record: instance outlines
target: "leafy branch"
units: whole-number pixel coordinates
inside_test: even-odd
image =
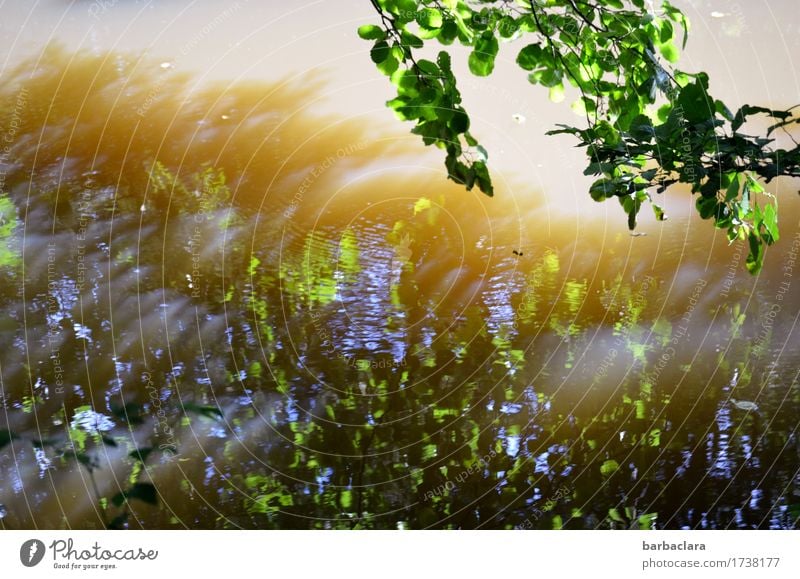
[[[471,49],[467,63],[472,74],[481,77],[491,75],[501,43],[527,42],[517,53],[516,63],[527,73],[530,82],[548,89],[551,100],[558,102],[565,98],[565,85],[577,90],[579,96],[571,107],[586,119],[586,127],[561,126],[547,134],[571,133],[586,150],[588,163],[584,174],[598,177],[590,187],[590,194],[597,202],[616,197],[627,215],[629,228],[635,229],[640,208],[650,202],[658,221],[667,217],[653,198],[674,184],[686,184],[697,195],[696,208],[702,219],[712,219],[715,227],[726,230],[729,241],[747,240],[751,251],[745,266],[754,274],[762,267],[765,247],[779,240],[777,201],[761,185],[779,176],[800,177],[800,148],[787,129],[800,121],[792,112],[745,105],[733,114],[727,105],[709,95],[709,79],[705,73],[689,73],[673,68],[679,57],[676,26],[682,30],[682,48],[686,45],[690,23],[684,14],[666,0],[656,10],[648,9],[645,0],[488,0],[371,0],[381,24],[360,26],[358,36],[374,42],[370,55],[379,70],[389,77],[398,95],[387,103],[400,119],[415,122],[412,132],[421,136],[425,145],[434,145],[444,150],[448,177],[470,190],[475,186],[489,196],[493,193],[487,153],[470,131],[470,118],[462,105],[448,50],[440,50],[435,62],[414,57],[427,41],[435,41],[445,48],[457,42]],[[774,121],[764,138],[741,133],[741,127],[753,117],[767,117]],[[779,129],[791,139],[793,148],[775,148],[772,134]]]

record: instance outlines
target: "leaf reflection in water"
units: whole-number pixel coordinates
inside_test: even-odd
[[[796,359],[780,350],[793,334],[783,318],[765,334],[751,295],[775,295],[781,271],[767,270],[756,280],[729,271],[730,249],[688,226],[664,232],[658,250],[603,224],[580,231],[547,215],[545,197],[513,185],[490,201],[407,168],[408,144],[368,136],[361,121],[310,116],[306,109],[320,86],[224,85],[189,91],[191,79],[173,70],[143,66],[134,58],[68,54],[53,47],[31,75],[31,63],[22,64],[0,90],[3,124],[14,112],[16,95],[24,87],[26,99],[0,199],[1,355],[4,391],[18,468],[0,480],[4,525],[15,528],[95,527],[396,528],[792,527],[797,506],[796,460],[790,453],[800,398],[790,371]],[[81,474],[90,464],[106,514]],[[785,294],[783,310],[797,312],[797,295]],[[64,449],[69,440],[76,460],[55,460]],[[703,295],[692,293],[705,263]],[[47,476],[39,476],[39,459],[50,460]],[[798,206],[786,203],[787,228]],[[692,299],[692,319],[681,322]],[[725,289],[725,301],[708,298]]]

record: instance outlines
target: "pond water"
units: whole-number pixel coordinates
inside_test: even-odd
[[[445,183],[437,156],[431,164],[400,126],[392,134],[358,116],[335,115],[315,107],[326,82],[311,74],[293,81],[196,82],[197,76],[130,52],[81,51],[55,46],[5,72],[0,104],[2,194],[0,198],[0,428],[7,430],[0,453],[0,524],[4,528],[605,528],[794,528],[800,516],[798,339],[800,218],[795,182],[773,184],[781,199],[781,242],[768,251],[764,272],[753,278],[743,268],[747,250],[686,212],[688,193],[674,190],[673,218],[632,237],[612,206],[581,220],[552,209],[555,191],[538,192],[511,175],[493,200]]]

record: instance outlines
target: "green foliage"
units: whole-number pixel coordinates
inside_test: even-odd
[[[19,223],[17,216],[16,208],[12,200],[7,195],[0,195],[0,271],[16,269],[21,263],[21,252],[15,246],[14,237],[14,233]]]
[[[387,1],[375,3],[382,17],[382,36],[374,28],[362,27],[358,31],[362,38],[375,39],[370,56],[381,72],[388,75],[397,90],[397,97],[387,103],[401,120],[413,120],[416,124],[412,132],[422,137],[424,143],[445,150],[448,176],[469,190],[476,186],[489,196],[494,192],[486,161],[486,152],[470,132],[470,118],[461,103],[461,98],[451,66],[451,58],[448,52],[440,51],[435,61],[415,58],[413,51],[421,49],[426,39],[438,39],[443,45],[451,44],[457,37],[464,43],[468,35],[474,36],[473,49],[469,58],[469,68],[475,75],[484,76],[491,74],[500,45],[493,32],[487,30],[475,36],[457,11],[455,2],[429,3]]]
[[[613,460],[605,460],[600,467],[601,474],[605,476],[609,476],[618,470],[620,465],[617,461]]]
[[[416,52],[432,39],[446,47],[455,42],[471,48],[467,63],[472,74],[481,77],[491,75],[501,44],[522,44],[515,59],[531,83],[547,88],[552,101],[563,101],[567,88],[578,96],[572,107],[586,118],[586,127],[563,126],[547,134],[570,134],[587,150],[588,164],[584,174],[598,176],[589,193],[596,202],[616,197],[628,217],[628,228],[635,229],[642,205],[651,202],[657,221],[667,217],[652,196],[677,183],[687,184],[698,197],[696,205],[700,216],[727,232],[729,240],[746,239],[751,249],[746,266],[752,274],[761,269],[765,247],[778,240],[777,204],[764,191],[758,180],[767,181],[782,175],[800,176],[800,148],[772,150],[770,134],[800,121],[791,112],[746,105],[733,114],[725,104],[709,95],[709,78],[704,72],[692,74],[672,68],[688,38],[689,22],[681,11],[665,0],[655,9],[643,0],[601,0],[591,3],[568,0],[500,1],[372,0],[381,24],[360,26],[358,36],[374,42],[371,58],[397,88],[397,97],[387,103],[400,119],[416,122],[412,132],[421,136],[425,144],[445,149],[448,177],[470,189],[475,186],[488,195],[494,194],[485,151],[470,132],[470,118],[462,105],[448,50],[440,51],[435,62],[417,58]],[[751,117],[767,117],[775,121],[763,139],[738,132]]]

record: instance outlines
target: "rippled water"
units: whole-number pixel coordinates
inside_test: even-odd
[[[639,237],[629,236],[622,218],[580,224],[550,214],[540,194],[514,183],[492,200],[444,183],[441,173],[413,170],[417,142],[390,140],[358,120],[319,116],[313,109],[316,84],[228,84],[197,89],[190,78],[121,53],[76,55],[54,47],[36,66],[26,62],[3,84],[1,126],[10,148],[0,160],[4,179],[0,207],[2,426],[15,435],[0,451],[0,524],[5,528],[97,528],[105,525],[152,528],[778,528],[794,527],[800,514],[798,355],[796,256],[800,247],[800,205],[794,195],[781,195],[782,242],[770,250],[765,271],[755,279],[744,270],[745,246],[731,245],[708,224],[679,216]],[[153,483],[158,496],[133,493],[127,506],[113,497]]]

